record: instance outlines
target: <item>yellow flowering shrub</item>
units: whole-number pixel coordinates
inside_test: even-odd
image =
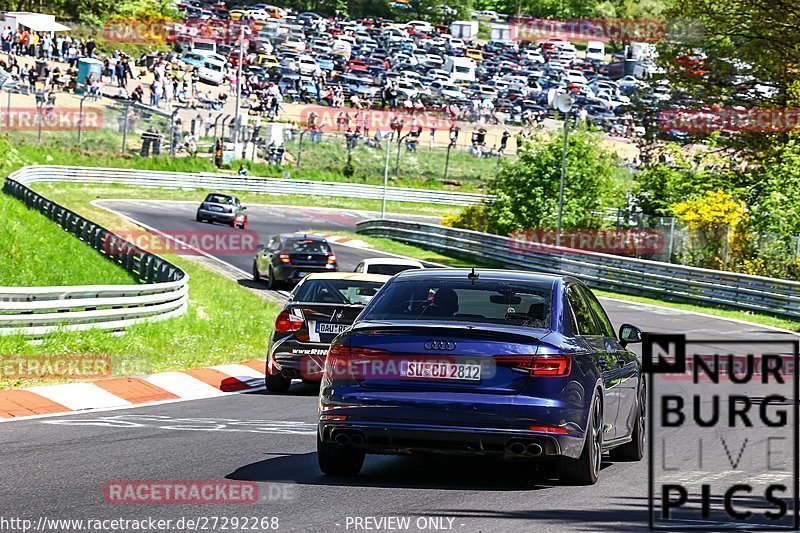
[[[673,204],[671,208],[675,216],[689,228],[696,240],[692,263],[709,268],[726,268],[735,263],[741,263],[747,251],[749,215],[747,205],[742,201],[737,199],[730,193],[720,190],[716,191],[708,191],[703,195]]]

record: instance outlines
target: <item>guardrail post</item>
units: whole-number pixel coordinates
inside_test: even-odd
[[[124,109],[122,122],[123,126],[123,130],[122,133],[123,135],[121,147],[121,153],[123,154],[125,153],[127,136],[128,128],[128,113],[130,108],[130,104],[127,104]]]
[[[77,144],[80,145],[82,137],[83,113],[83,107],[85,99],[90,95],[87,92],[81,99],[79,105],[78,129],[77,136]]]
[[[309,129],[305,129],[300,132],[298,142],[298,151],[295,165],[295,169],[300,167],[300,163],[302,150],[302,144],[304,135],[308,130]]]

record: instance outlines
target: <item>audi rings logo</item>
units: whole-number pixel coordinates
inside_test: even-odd
[[[429,340],[424,343],[424,348],[428,350],[451,351],[455,350],[457,344],[453,341]]]

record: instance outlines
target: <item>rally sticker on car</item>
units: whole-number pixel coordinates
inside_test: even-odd
[[[318,322],[316,325],[316,330],[318,333],[335,334],[337,335],[345,330],[351,326],[348,324],[338,324],[332,323]]]

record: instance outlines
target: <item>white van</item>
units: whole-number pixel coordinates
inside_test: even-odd
[[[302,55],[297,59],[298,70],[300,75],[304,75],[309,76],[318,74],[320,69],[318,65],[313,57],[309,55]]]
[[[456,83],[460,83],[464,82],[471,83],[476,81],[476,64],[474,60],[464,57],[459,57],[447,56],[444,63],[443,69],[449,73],[450,80]]]
[[[332,52],[343,56],[349,60],[351,56],[352,46],[348,41],[342,39],[338,39],[333,43],[331,48]]]
[[[450,24],[450,34],[454,37],[466,40],[471,40],[477,37],[479,26],[477,21],[455,21]]]
[[[585,56],[587,60],[599,61],[603,61],[605,57],[605,46],[603,42],[595,41],[589,41],[587,44],[586,52]]]
[[[216,54],[217,50],[216,45],[216,41],[212,39],[198,38],[194,38],[191,42],[189,51],[198,54],[205,55]]]
[[[198,69],[198,75],[201,81],[215,85],[219,85],[223,83],[225,78],[224,73],[225,67],[225,63],[213,58],[207,58]]]

